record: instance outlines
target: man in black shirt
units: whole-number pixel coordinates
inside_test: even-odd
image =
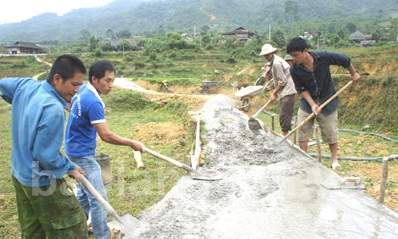
[[[307,146],[309,138],[312,136],[312,127],[316,118],[320,127],[323,141],[329,144],[329,148],[331,152],[331,156],[332,168],[338,170],[340,166],[337,159],[338,140],[338,117],[337,113],[338,101],[338,96],[321,110],[317,108],[336,93],[329,67],[331,65],[337,65],[342,66],[350,72],[351,76],[351,80],[355,83],[359,81],[360,76],[355,70],[351,63],[351,59],[346,55],[324,51],[312,52],[308,51],[307,43],[300,37],[296,37],[291,40],[287,47],[287,53],[291,56],[294,61],[290,68],[291,75],[295,84],[296,90],[302,97],[299,104],[298,123],[304,121],[311,113],[315,113],[315,119],[310,120],[298,130],[298,139],[300,148],[307,153]]]

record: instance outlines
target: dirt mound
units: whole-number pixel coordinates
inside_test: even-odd
[[[145,125],[141,127],[136,127],[136,131],[132,133],[132,138],[145,143],[158,143],[162,145],[175,144],[179,142],[184,140],[186,132],[184,125],[171,122],[167,122],[165,123],[150,123]]]

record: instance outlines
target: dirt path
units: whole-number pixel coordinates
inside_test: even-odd
[[[40,57],[35,56],[35,58],[38,62],[42,62],[50,66],[51,68],[52,64],[47,62],[46,62],[39,58]],[[40,75],[47,73],[49,71],[45,71],[45,72],[40,73],[32,77],[34,79],[38,79]]]
[[[195,110],[200,110],[207,101],[212,98],[216,96],[215,94],[205,94],[201,93],[201,89],[196,88],[178,87],[169,87],[174,92],[166,91],[166,88],[162,88],[156,85],[152,85],[145,81],[132,82],[126,78],[116,78],[114,82],[115,86],[136,91],[142,92],[144,96],[152,101],[160,102],[164,101],[175,100],[179,100],[191,106]]]

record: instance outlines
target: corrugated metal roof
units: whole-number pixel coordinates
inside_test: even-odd
[[[365,38],[365,35],[358,31],[356,31],[356,32],[352,34],[349,36],[349,40],[365,40],[366,36]]]
[[[7,48],[12,48],[17,47],[22,48],[20,47],[25,48],[34,48],[39,49],[43,48],[41,46],[34,43],[21,41],[17,41],[17,42],[13,44],[15,45],[7,46]]]

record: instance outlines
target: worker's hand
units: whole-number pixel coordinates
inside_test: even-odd
[[[356,83],[360,80],[361,76],[356,72],[355,73],[351,75],[351,80],[355,83]]]
[[[78,166],[74,169],[76,170],[70,171],[68,171],[68,173],[69,177],[73,178],[77,181],[75,182],[80,182],[80,174],[85,175],[85,171],[79,166]]]
[[[319,110],[319,106],[316,104],[312,105],[311,109],[312,107],[312,112],[316,115],[320,114],[321,112],[321,110]]]
[[[141,143],[141,142],[134,140],[132,140],[132,143],[131,148],[135,151],[140,151],[141,153],[145,153],[144,144]]]
[[[274,91],[271,95],[271,99],[274,101],[276,101],[277,97],[277,93],[275,92]]]

